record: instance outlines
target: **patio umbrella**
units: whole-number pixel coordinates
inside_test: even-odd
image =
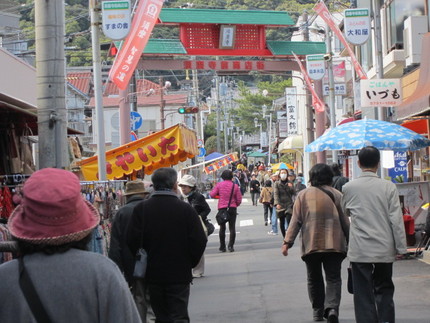
[[[358,150],[366,146],[374,146],[381,150],[395,150],[399,151],[416,150],[430,146],[430,140],[415,132],[399,125],[392,123],[383,121],[367,119],[363,119],[344,124],[334,128],[317,139],[305,147],[305,152],[314,152],[328,150]]]
[[[287,163],[279,163],[271,165],[271,167],[272,171],[276,171],[280,169],[291,169],[295,168],[291,165]]]

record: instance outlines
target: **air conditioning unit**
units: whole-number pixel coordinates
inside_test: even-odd
[[[421,63],[422,36],[428,32],[428,27],[427,16],[410,16],[405,20],[404,25],[403,37],[404,41],[405,65],[406,67],[412,65]]]

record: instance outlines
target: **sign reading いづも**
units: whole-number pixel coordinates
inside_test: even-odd
[[[369,80],[368,79],[364,80],[361,80],[360,86],[361,90],[361,107],[388,107],[397,106],[402,103],[402,89],[400,79],[373,79]]]

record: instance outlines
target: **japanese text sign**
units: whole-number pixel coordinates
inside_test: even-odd
[[[361,107],[388,107],[397,106],[402,103],[402,91],[400,79],[373,79],[371,80],[361,80],[360,86],[361,90]]]
[[[148,42],[150,35],[159,16],[164,0],[140,0],[139,4],[136,10],[132,23],[132,28],[118,54],[109,74],[109,78],[119,87],[117,88],[124,90],[127,86],[141,56],[143,50]]]
[[[287,133],[288,135],[292,135],[297,134],[298,130],[297,101],[297,91],[296,87],[288,87],[285,89],[286,101],[286,108],[288,127]]]
[[[126,174],[130,174],[134,171],[144,169],[145,174],[150,174],[155,170],[162,167],[169,167],[194,156],[198,155],[197,140],[195,132],[181,125],[177,125],[150,135],[106,152],[106,168],[107,178],[111,180],[122,177]],[[98,180],[98,165],[97,156],[93,156],[78,163],[86,180]]]
[[[361,80],[367,79],[366,74],[357,59],[354,52],[350,47],[344,36],[338,26],[335,22],[331,14],[323,1],[319,1],[315,6],[314,9],[317,13],[327,24],[346,48],[356,71]]]
[[[277,111],[277,117],[278,129],[278,133],[280,138],[284,138],[288,136],[288,122],[287,115],[286,111]]]
[[[324,77],[325,73],[325,64],[324,55],[320,54],[316,54],[318,55],[307,55],[306,57],[306,61],[307,71],[310,78],[314,80],[320,80]]]
[[[131,22],[130,7],[130,0],[124,1],[102,1],[102,19],[103,31],[106,37],[116,40],[124,39],[127,35],[130,29]]]
[[[296,61],[300,68],[302,74],[305,80],[307,86],[312,95],[312,103],[314,107],[316,112],[322,112],[325,110],[325,106],[324,102],[320,99],[315,91],[315,90],[309,77],[306,70],[298,57],[294,52],[293,55]]]
[[[334,86],[334,94],[337,95],[346,95],[347,93],[347,88],[346,83],[335,83]],[[330,89],[328,84],[324,84],[323,87],[323,94],[324,96],[328,96],[329,95],[329,91]]]
[[[370,11],[366,7],[361,9],[348,9],[344,11],[344,30],[346,38],[349,42],[356,45],[360,45],[365,43],[368,39],[370,34],[371,29],[370,22]]]

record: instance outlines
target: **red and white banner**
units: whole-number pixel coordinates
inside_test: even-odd
[[[132,23],[131,30],[119,52],[111,69],[108,77],[119,87],[117,88],[124,90],[127,86],[134,71],[138,63],[142,53],[149,39],[151,33],[159,16],[164,0],[140,0],[139,4],[135,12]]]
[[[348,43],[343,34],[335,22],[331,14],[323,1],[319,1],[313,9],[327,24],[330,28],[336,35],[343,44],[347,50],[350,56],[355,69],[357,73],[361,80],[368,78],[362,67],[358,61],[353,51],[350,47]]]
[[[324,103],[318,96],[314,88],[307,72],[302,63],[296,54],[293,52],[294,57],[299,66],[308,88],[310,91],[312,95],[312,104],[317,112],[324,112],[325,108],[325,104]]]

